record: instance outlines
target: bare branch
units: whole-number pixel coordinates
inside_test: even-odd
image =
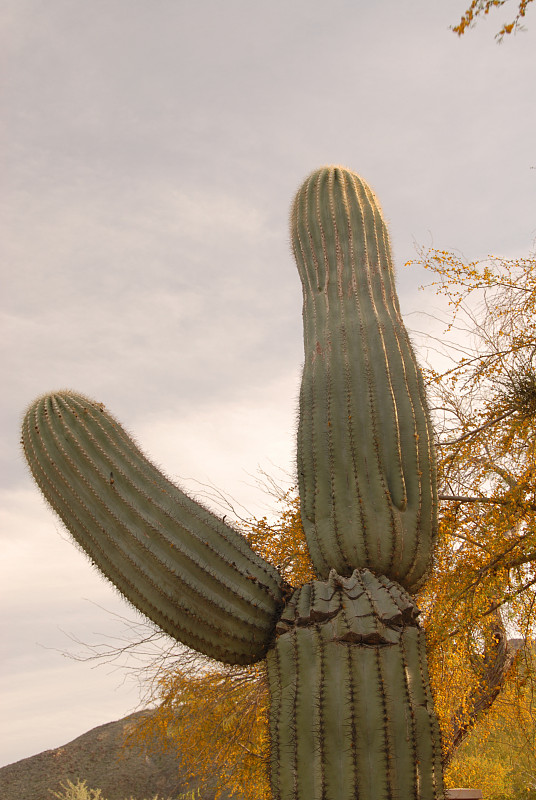
[[[517,652],[509,646],[506,632],[500,612],[496,608],[489,612],[493,615],[493,622],[487,639],[483,656],[474,656],[473,661],[478,673],[478,682],[470,697],[466,698],[463,706],[454,713],[452,722],[453,734],[444,758],[444,765],[448,764],[459,746],[476,724],[489,709],[497,697],[514,662]]]

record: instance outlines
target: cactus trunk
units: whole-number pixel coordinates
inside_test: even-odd
[[[332,571],[327,582],[315,581],[296,590],[277,627],[278,637],[275,647],[268,652],[267,663],[271,700],[270,722],[271,738],[270,768],[274,800],[438,800],[443,797],[440,738],[428,681],[424,635],[416,620],[418,610],[399,584],[372,575],[368,570],[356,571],[347,579]]]

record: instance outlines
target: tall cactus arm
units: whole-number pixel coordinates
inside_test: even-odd
[[[300,398],[300,416],[298,436],[298,476],[304,528],[317,575],[327,579],[331,567],[347,577],[355,568],[368,568],[399,582],[411,592],[426,578],[436,533],[436,485],[431,430],[421,375],[399,311],[386,226],[374,194],[360,177],[346,169],[331,166],[319,169],[307,178],[297,195],[291,212],[291,230],[294,252],[303,286],[304,302],[303,308],[305,359]]]
[[[44,496],[91,560],[133,605],[174,638],[199,651],[226,663],[247,664],[262,659],[271,643],[283,603],[284,581],[274,568],[253,552],[242,536],[175,486],[149,462],[118,422],[99,404],[77,394],[66,392],[39,397],[26,413],[22,429],[22,446],[31,471]]]

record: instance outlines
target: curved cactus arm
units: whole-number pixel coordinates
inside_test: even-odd
[[[298,476],[304,528],[317,575],[327,579],[330,567],[347,576],[356,568],[367,568],[394,579],[413,592],[427,575],[436,533],[436,486],[431,430],[422,380],[399,310],[386,226],[373,192],[358,175],[340,167],[323,167],[307,178],[294,200],[291,217],[293,248],[303,286],[303,308],[305,361],[301,389],[298,440]]]
[[[253,552],[242,536],[175,486],[149,462],[118,422],[101,405],[81,395],[65,392],[39,397],[26,412],[22,428],[22,446],[31,471],[44,496],[91,560],[133,605],[174,638],[199,651],[226,663],[247,664],[262,659],[271,643],[280,612],[285,584],[276,570]]]

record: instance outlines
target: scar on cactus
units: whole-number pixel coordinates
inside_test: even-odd
[[[249,664],[265,659],[270,693],[270,777],[274,800],[439,800],[444,797],[440,735],[429,685],[425,643],[412,594],[426,581],[436,537],[437,499],[431,427],[421,375],[400,315],[386,226],[373,191],[358,175],[342,167],[328,166],[311,173],[296,195],[291,214],[292,244],[302,283],[305,360],[300,395],[297,461],[302,520],[317,579],[292,591],[273,566],[254,553],[241,534],[181,491],[156,469],[102,405],[72,391],[40,396],[25,414],[22,431],[23,450],[39,488],[79,545],[126,599],[170,635],[197,651],[229,664]]]

